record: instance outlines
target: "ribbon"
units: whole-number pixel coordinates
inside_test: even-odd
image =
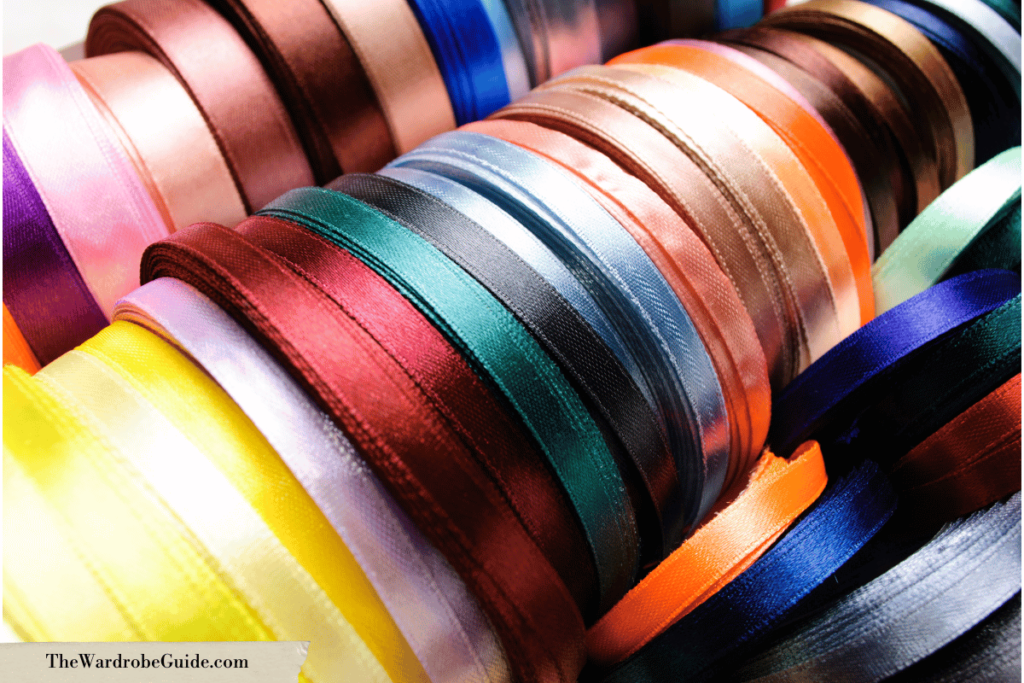
[[[874,536],[891,516],[896,502],[889,483],[873,463],[866,462],[827,488],[815,505],[767,552],[748,569],[684,618],[667,629],[630,658],[599,676],[599,680],[609,683],[621,681],[677,681],[681,675],[690,680],[707,680],[737,649],[755,646],[812,590],[824,582]],[[786,577],[784,585],[779,584],[780,577]]]
[[[945,189],[968,172],[974,165],[974,139],[970,110],[960,85],[937,49],[913,26],[897,16],[873,6],[852,0],[812,0],[807,3],[784,8],[766,17],[763,24],[771,27],[786,28],[818,37],[870,56],[873,61],[894,82],[908,102],[911,110],[919,113],[927,120],[921,131],[934,149],[939,165],[940,188]]]
[[[663,528],[679,515],[682,503],[676,468],[653,410],[612,353],[564,299],[514,254],[473,221],[432,196],[384,176],[360,176],[342,177],[327,187],[346,194],[373,207],[428,241],[480,282],[515,315],[557,363],[595,415],[595,419],[604,421],[629,459],[619,465],[630,485],[626,489],[642,491],[633,507],[641,524],[641,544],[652,545],[659,560],[663,552]]]
[[[912,665],[971,629],[1020,591],[1020,495],[945,527],[924,547],[876,579],[841,598],[818,617],[800,627],[796,633],[759,656],[740,673],[737,680],[755,680],[765,682],[799,681],[830,678],[838,673],[851,682],[880,681]]]
[[[727,490],[737,478],[744,475],[761,451],[770,416],[770,389],[768,385],[766,362],[751,321],[734,290],[708,250],[681,218],[645,184],[626,173],[608,157],[566,135],[523,121],[489,120],[466,125],[463,130],[488,134],[511,142],[553,161],[582,181],[584,188],[628,231],[654,263],[683,304],[710,355],[723,390],[729,417],[730,437],[729,469],[722,490]]]
[[[595,664],[607,666],[626,659],[727,585],[760,558],[786,530],[821,494],[827,483],[824,462],[817,444],[807,443],[788,461],[768,453],[763,456],[742,492],[650,573],[587,632],[588,654]]]
[[[143,286],[119,302],[114,318],[139,324],[177,345],[222,387],[266,438],[350,550],[432,680],[509,681],[508,665],[486,618],[453,569],[394,502],[349,441],[265,349],[213,302],[185,283],[165,277]]]
[[[531,88],[529,68],[527,64],[524,50],[515,31],[515,27],[508,6],[501,0],[482,0],[483,7],[494,30],[500,46],[505,75],[511,101],[518,99],[526,94]],[[407,152],[412,148],[401,150]],[[455,127],[451,125],[447,130]]]
[[[947,278],[976,270],[991,269],[1009,270],[1021,274],[1021,205],[1018,201],[1002,218],[998,220],[964,250],[960,254],[954,263],[946,273]]]
[[[172,276],[194,285],[243,324],[278,357],[340,427],[422,531],[443,552],[481,602],[504,645],[515,677],[527,681],[570,681],[582,665],[583,624],[573,599],[485,472],[466,451],[460,440],[392,356],[318,290],[272,255],[251,245],[240,234],[212,224],[197,224],[150,248],[143,261],[143,280]],[[316,194],[341,195],[321,190],[305,190]],[[543,620],[536,611],[543,604]]]
[[[762,18],[764,11],[764,0],[717,0],[716,23],[715,28],[720,31],[750,26]]]
[[[915,447],[895,464],[892,470],[892,478],[905,508],[914,512],[915,516],[931,523],[948,521],[980,509],[1020,489],[1021,452],[1021,382],[1018,374],[949,422]]]
[[[3,365],[13,364],[31,374],[39,370],[40,366],[36,358],[10,313],[5,303],[3,309]]]
[[[1016,29],[1019,33],[1021,29],[1021,10],[1019,5],[1012,0],[983,0],[984,3],[993,9],[1006,21]]]
[[[835,425],[848,425],[851,412],[854,416],[864,404],[864,396],[885,382],[892,370],[924,346],[967,322],[996,309],[1019,294],[1020,280],[1013,274],[1000,271],[980,271],[956,277],[938,284],[883,314],[839,344],[793,382],[775,402],[773,425],[768,440],[778,452],[786,453],[811,436]]]
[[[233,226],[245,218],[245,209],[228,167],[201,113],[177,80],[161,63],[143,52],[130,51],[71,62],[70,67],[116,136],[160,213],[168,229],[172,231],[202,220],[211,220]]]
[[[507,0],[506,4],[523,50],[530,76],[530,85],[534,87],[562,73],[580,65],[602,62],[603,48],[601,28],[611,23],[607,19],[599,24],[598,5],[601,5],[602,14],[622,17],[627,11],[613,6],[610,11],[606,8],[607,0]],[[629,14],[625,25],[614,28],[617,36],[609,43],[629,42]]]
[[[20,159],[70,257],[103,314],[109,316],[118,297],[139,285],[136,266],[146,245],[167,235],[167,230],[149,196],[108,128],[62,58],[52,49],[39,44],[4,58],[4,130],[14,154]],[[63,340],[61,352],[84,339],[69,336]],[[49,353],[39,350],[42,363],[50,360]],[[77,296],[69,303],[82,305]]]
[[[501,46],[481,0],[459,0],[457,7],[451,7],[438,0],[410,0],[410,5],[417,18],[430,45],[448,91],[457,125],[484,117],[509,102],[510,94],[504,71]],[[373,171],[373,167],[352,170]]]
[[[103,328],[107,321],[65,246],[26,168],[14,148],[5,125],[3,132],[3,283],[4,309],[13,309],[12,318],[20,321],[19,327],[33,356],[45,364]],[[56,320],[62,320],[61,326],[52,323]]]
[[[918,216],[877,260],[872,269],[877,309],[881,314],[936,283],[954,266],[958,258],[975,241],[1010,212],[1019,208],[1021,197],[1021,149],[1016,147],[1002,153],[976,169],[952,186]]]
[[[682,481],[684,509],[666,543],[673,548],[684,529],[699,521],[718,497],[728,466],[728,420],[721,389],[709,357],[685,309],[640,246],[597,202],[569,177],[544,159],[496,138],[460,131],[441,136],[394,162],[393,166],[412,166],[451,177],[498,203],[525,225],[577,273],[586,274],[584,283],[621,329],[658,397],[659,407],[668,427],[668,440]]]
[[[354,676],[362,680],[385,681],[404,678],[426,681],[425,675],[357,563],[273,451],[226,394],[185,357],[151,333],[128,323],[114,323],[109,329],[47,367],[37,380],[67,393],[100,424],[116,449],[127,454],[148,488],[167,505],[278,639],[311,638],[322,645],[311,647],[305,670],[310,681],[336,680],[338,676]],[[205,407],[204,418],[191,423],[191,432],[182,432],[191,408]]]
[[[236,187],[249,213],[291,188],[313,184],[313,173],[285,106],[256,56],[230,24],[201,0],[125,0],[99,9],[92,18],[85,43],[85,52],[88,57],[133,50],[145,52],[158,60],[181,82],[201,112],[231,170]],[[121,262],[137,264],[138,258]]]

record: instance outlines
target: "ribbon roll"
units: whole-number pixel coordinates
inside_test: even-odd
[[[778,683],[832,678],[839,671],[844,680],[861,683],[881,681],[940,649],[978,624],[1020,591],[1020,494],[944,528],[927,545],[879,577],[842,598],[816,618],[800,627],[796,633],[759,656],[739,673],[736,679]]]
[[[595,664],[607,666],[626,659],[723,588],[758,560],[785,531],[821,494],[827,483],[824,463],[818,444],[808,443],[788,461],[768,453],[763,456],[742,493],[651,572],[596,624],[587,631],[588,654]]]
[[[165,277],[145,285],[120,301],[114,318],[139,324],[177,345],[225,390],[266,438],[350,550],[432,680],[468,679],[498,683],[509,680],[508,665],[484,614],[443,556],[425,539],[387,493],[345,436],[313,402],[269,353],[213,302],[185,283]]]
[[[201,113],[182,86],[160,62],[145,53],[131,51],[71,62],[69,66],[113,131],[160,213],[168,229],[172,231],[202,220],[210,220],[232,226],[245,218],[245,208],[228,167]]]
[[[1019,5],[1013,0],[983,0],[984,3],[996,11],[1002,18],[1016,29],[1019,35],[1021,28],[1021,10]]]
[[[730,434],[729,468],[723,491],[744,474],[761,451],[770,416],[770,391],[765,360],[750,319],[731,285],[709,251],[678,215],[645,184],[626,173],[606,156],[566,135],[523,121],[489,120],[466,125],[463,130],[492,135],[534,152],[560,165],[579,179],[588,191],[630,234],[650,257],[685,307],[707,348],[722,386],[729,418]]]
[[[939,163],[940,187],[944,189],[966,174],[974,165],[974,139],[970,111],[964,95],[955,77],[937,49],[912,25],[897,16],[873,6],[853,0],[811,0],[811,2],[785,8],[766,17],[764,23],[769,26],[797,30],[848,47],[868,55],[888,76],[909,102],[911,110],[922,113],[928,124],[921,129],[930,141]]]
[[[580,65],[602,62],[602,37],[598,14],[598,5],[608,5],[607,0],[507,0],[506,4],[510,13],[524,53],[530,76],[530,86],[536,86],[551,78]],[[616,31],[626,33],[626,27],[620,27]],[[620,9],[616,14],[621,17],[625,12]],[[617,44],[621,39],[612,41]]]
[[[594,414],[616,438],[617,450],[622,449],[629,458],[620,460],[620,468],[631,492],[640,525],[642,544],[654,546],[654,555],[660,559],[664,551],[663,526],[671,526],[670,520],[678,517],[682,505],[676,469],[656,414],[613,354],[568,303],[522,261],[476,223],[439,200],[389,177],[361,175],[341,177],[327,187],[371,205],[429,242],[474,277],[516,316],[560,367]]]
[[[409,4],[416,15],[432,50],[448,92],[457,125],[484,117],[509,102],[510,92],[504,72],[502,47],[481,0],[459,0],[457,7],[451,7],[438,0],[410,0]],[[363,168],[357,170],[372,171],[376,168]]]
[[[892,470],[892,479],[906,508],[920,518],[932,523],[941,523],[978,510],[1020,489],[1021,451],[1021,383],[1019,374],[956,417],[919,444],[896,463]]]
[[[67,353],[36,376],[40,382],[65,392],[103,428],[107,437],[121,453],[131,452],[130,461],[150,490],[177,516],[223,574],[280,639],[292,639],[304,633],[319,640],[325,647],[312,648],[304,668],[310,681],[335,680],[338,675],[383,682],[401,678],[428,680],[356,561],[272,449],[238,408],[203,372],[171,346],[136,325],[116,323],[78,349]],[[189,411],[202,407],[207,418],[189,422]]]
[[[905,19],[923,33],[941,52],[962,87],[971,111],[975,142],[975,165],[980,165],[1008,147],[1020,144],[1020,73],[1016,73],[1010,83],[1001,73],[1000,60],[981,49],[961,21],[931,7],[927,9],[899,0],[872,0],[872,3]],[[1018,35],[1017,40],[1019,53],[1020,40]]]
[[[332,417],[423,532],[443,552],[481,602],[502,641],[515,677],[528,681],[570,681],[582,665],[583,622],[569,593],[486,473],[467,452],[460,439],[392,356],[320,291],[272,255],[250,244],[240,234],[212,224],[197,224],[150,248],[143,261],[143,280],[172,276],[194,285],[248,327],[262,343],[270,345],[300,383]],[[380,214],[369,224],[371,234],[380,234]],[[315,189],[304,191],[342,198],[340,194]],[[544,605],[544,618],[535,610]]]
[[[708,680],[737,649],[752,647],[762,640],[815,588],[823,583],[873,537],[891,516],[896,504],[895,496],[888,482],[874,463],[868,461],[827,488],[815,505],[767,552],[748,569],[684,618],[671,626],[631,657],[600,676],[599,680],[607,683],[675,681],[683,671],[689,680]],[[785,586],[779,586],[779,577],[786,577]]]
[[[167,235],[167,229],[133,168],[118,147],[118,143],[62,58],[52,49],[39,44],[4,58],[4,132],[12,152],[19,158],[46,211],[77,270],[103,315],[109,316],[117,299],[139,285],[136,265],[145,246]],[[77,334],[92,331],[91,325],[84,324],[76,330],[49,333],[61,337],[51,348],[36,348],[41,363],[85,340]],[[40,253],[52,239],[45,224],[33,226],[23,238],[29,238],[22,248]],[[40,219],[39,207],[25,206],[34,202],[23,182],[20,201],[13,211],[24,220]],[[57,266],[63,255],[55,252],[46,256],[45,271],[55,278],[55,270],[69,268],[66,263]],[[72,297],[66,304],[80,310],[83,294],[73,293],[66,272],[61,278]],[[15,306],[15,314],[28,331],[34,326],[8,293],[7,303]],[[60,317],[38,322],[50,326]],[[95,320],[94,314],[81,321]]]
[[[988,230],[1021,204],[1021,149],[1017,147],[1006,151],[973,171],[951,187],[917,217],[879,258],[872,269],[877,310],[882,313],[935,284],[954,266],[959,256]]]
[[[6,306],[4,303],[2,324],[3,336],[3,365],[13,364],[31,374],[39,370],[40,366],[36,358]]]
[[[19,327],[33,356],[45,364],[102,329],[107,321],[65,246],[30,175],[16,152],[5,127],[3,133],[3,246],[4,257],[3,280],[4,309],[11,307],[20,322]],[[56,319],[64,322],[60,326],[53,324]]]
[[[184,86],[207,122],[230,169],[248,214],[291,188],[313,184],[314,177],[286,108],[257,58],[228,22],[200,0],[124,0],[100,9],[92,18],[85,43],[86,56],[91,57],[125,51],[139,51],[149,54],[162,63]]]
[[[587,274],[583,281],[621,330],[656,393],[683,488],[684,509],[666,543],[672,548],[681,538],[680,533],[703,517],[720,494],[728,466],[728,419],[720,385],[708,355],[686,311],[640,246],[585,190],[555,166],[533,154],[496,138],[458,130],[435,139],[391,164],[395,166],[409,166],[449,176],[500,204],[560,256],[575,272]]]
[[[938,284],[885,313],[843,341],[794,381],[775,402],[773,424],[768,441],[780,452],[787,453],[813,434],[836,424],[842,425],[846,416],[860,411],[864,394],[884,381],[891,369],[923,347],[963,324],[998,308],[1020,294],[1020,281],[1014,274],[1001,271],[979,271],[956,277]]]
[[[976,270],[991,269],[1009,270],[1021,274],[1021,205],[1017,202],[1003,218],[997,221],[960,254],[952,266],[946,273],[947,278]]]
[[[483,5],[500,45],[506,80],[511,102],[525,95],[531,89],[530,75],[523,46],[520,42],[507,5],[501,0],[482,0]],[[401,152],[410,151],[411,147]]]
[[[862,324],[874,317],[874,307],[870,281],[870,255],[866,241],[867,227],[864,217],[864,199],[851,163],[839,143],[830,133],[825,123],[801,107],[797,100],[803,98],[790,87],[784,93],[758,76],[761,72],[753,73],[727,58],[704,47],[714,44],[695,41],[685,44],[678,42],[647,48],[616,58],[609,65],[645,64],[649,73],[665,76],[665,70],[651,68],[658,64],[685,70],[716,85],[748,106],[786,142],[814,181],[836,222],[855,277]],[[737,53],[771,74],[776,75],[741,53]]]
[[[594,0],[597,10],[601,47],[601,57],[598,63],[604,62],[617,55],[636,47],[638,38],[638,10],[636,0]]]

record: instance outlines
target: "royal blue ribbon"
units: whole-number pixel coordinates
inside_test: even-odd
[[[969,273],[944,281],[889,310],[844,340],[815,362],[791,383],[773,405],[773,422],[768,441],[777,453],[790,454],[798,445],[834,423],[843,415],[848,415],[852,405],[862,403],[864,394],[877,382],[884,381],[888,373],[918,349],[965,323],[997,308],[1021,292],[1020,277],[1011,272],[987,270]]]
[[[716,15],[716,29],[720,31],[736,28],[743,28],[751,26],[763,17],[764,7],[764,0],[717,0]]]
[[[480,0],[408,0],[431,47],[448,91],[458,125],[478,120],[509,103],[510,97],[504,67],[501,45],[484,6]]]

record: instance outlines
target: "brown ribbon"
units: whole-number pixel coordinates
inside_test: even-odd
[[[200,0],[124,0],[100,9],[92,18],[86,39],[86,54],[90,57],[126,51],[142,51],[156,58],[178,78],[199,108],[231,170],[234,181],[249,213],[290,189],[314,184],[313,174],[285,107],[257,58],[227,21]]]

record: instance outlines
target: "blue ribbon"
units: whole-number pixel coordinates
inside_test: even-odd
[[[889,310],[844,340],[815,362],[791,383],[773,405],[773,422],[769,440],[776,452],[787,455],[803,442],[849,413],[874,383],[884,380],[888,373],[918,349],[965,323],[997,308],[1021,292],[1020,277],[1011,272],[986,270],[969,273],[944,281]]]
[[[716,17],[716,30],[721,31],[736,28],[743,28],[751,26],[763,17],[764,7],[764,0],[717,0]]]
[[[510,95],[504,69],[502,46],[481,0],[409,0],[410,5],[419,21],[436,60],[449,94],[458,125],[481,119],[510,102]]]

